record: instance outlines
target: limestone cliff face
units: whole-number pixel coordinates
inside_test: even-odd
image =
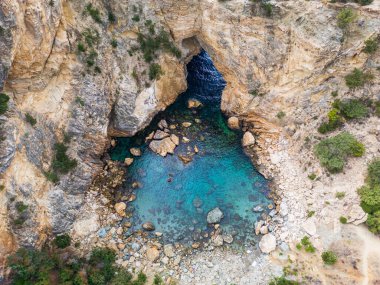
[[[182,1],[168,0],[128,1],[102,1],[36,0],[20,1],[6,0],[0,2],[0,88],[11,97],[8,112],[1,119],[6,139],[0,143],[0,183],[6,187],[0,194],[1,217],[0,222],[0,253],[5,253],[20,245],[38,245],[49,232],[63,232],[70,229],[83,208],[84,195],[93,178],[103,165],[100,159],[108,145],[108,135],[131,136],[146,126],[155,114],[169,106],[186,87],[185,63],[202,47],[208,52],[227,82],[222,99],[222,110],[229,114],[236,114],[251,124],[259,139],[258,153],[265,153],[270,146],[275,147],[276,141],[271,138],[287,137],[297,153],[301,144],[296,144],[318,125],[329,108],[331,91],[339,89],[341,94],[356,95],[345,87],[343,77],[354,67],[373,69],[380,66],[379,57],[370,58],[361,51],[364,40],[380,33],[379,6],[377,2],[365,7],[354,6],[359,12],[359,20],[354,23],[349,36],[345,36],[335,21],[339,5],[313,1],[279,1],[274,4],[274,16],[270,18],[262,17],[258,7],[249,1],[186,0]],[[164,51],[158,51],[156,62],[160,64],[163,72],[159,80],[149,80],[149,67],[140,51],[131,52],[137,45],[138,33],[148,34],[147,19],[155,24],[156,31],[162,29],[169,32],[171,38],[181,50],[182,56],[178,58]],[[54,143],[64,141],[65,133],[71,136],[68,154],[77,160],[78,165],[69,175],[62,175],[59,183],[55,185],[45,179],[44,172],[49,170],[52,159]],[[18,214],[14,204],[21,201],[28,205],[28,218],[21,227],[13,224]],[[85,6],[89,3],[100,12],[100,22],[92,17]],[[275,117],[279,111],[287,112],[286,126]],[[37,119],[37,124],[32,126],[24,120],[27,112]],[[367,91],[373,96],[379,92],[379,85],[377,81]],[[78,51],[78,43],[89,44],[93,45],[82,52]],[[92,65],[88,63],[91,48],[95,53]],[[117,22],[109,21],[109,15],[113,15]],[[117,41],[117,47],[112,46],[112,40]]]

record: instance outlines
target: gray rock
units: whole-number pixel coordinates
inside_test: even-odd
[[[174,249],[173,245],[171,244],[166,244],[168,245],[164,245],[164,253],[166,256],[170,258],[175,256]]]
[[[216,207],[207,214],[207,222],[211,224],[219,223],[222,219],[224,216],[223,212],[217,207]]]
[[[265,253],[269,253],[275,250],[276,246],[276,239],[274,235],[270,234],[265,234],[261,239],[259,243],[259,247],[262,252]]]

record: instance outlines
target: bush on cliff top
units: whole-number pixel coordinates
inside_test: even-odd
[[[364,145],[357,140],[354,136],[347,132],[343,132],[333,137],[329,138],[323,140],[315,146],[315,153],[320,161],[321,165],[325,167],[331,173],[337,173],[342,171],[348,157],[359,157],[363,155],[365,150]]]
[[[363,87],[365,84],[373,79],[373,75],[371,73],[365,72],[362,71],[356,68],[355,68],[351,73],[345,76],[346,85],[351,89],[359,87]]]

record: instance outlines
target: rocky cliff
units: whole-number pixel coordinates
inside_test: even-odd
[[[4,140],[0,141],[0,184],[5,188],[1,192],[0,247],[1,257],[21,245],[40,245],[50,233],[61,233],[71,229],[83,211],[85,194],[94,177],[103,167],[102,157],[108,146],[110,136],[131,136],[146,126],[156,113],[173,103],[177,96],[186,89],[186,62],[202,48],[207,51],[227,82],[223,95],[221,108],[228,115],[238,116],[245,128],[250,128],[257,138],[255,152],[258,157],[257,163],[264,174],[279,180],[279,194],[284,202],[282,207],[292,214],[285,222],[297,235],[305,218],[307,204],[323,194],[327,184],[332,195],[340,188],[348,189],[353,203],[337,206],[337,214],[358,205],[356,187],[363,183],[365,165],[379,150],[379,118],[370,117],[364,127],[359,124],[345,127],[364,140],[368,148],[366,156],[357,162],[347,174],[342,174],[335,180],[327,176],[315,160],[312,150],[304,147],[306,137],[318,137],[316,129],[324,119],[333,99],[330,94],[338,90],[339,98],[357,98],[365,96],[373,100],[379,100],[379,51],[371,56],[363,52],[364,41],[380,34],[380,4],[377,0],[367,7],[345,3],[357,11],[359,17],[345,30],[337,25],[337,15],[344,5],[315,1],[274,1],[270,17],[266,16],[259,4],[243,0],[218,1],[214,0],[192,0],[104,1],[36,0],[20,1],[6,0],[0,2],[0,89],[10,97],[8,112],[0,117]],[[53,183],[47,179],[52,168],[56,142],[68,146],[67,155],[77,161],[77,166],[67,174],[59,173],[59,182]],[[376,75],[371,84],[359,89],[348,89],[343,78],[355,67],[371,72]],[[322,179],[314,183],[307,181],[307,163]],[[28,205],[26,210],[20,214],[17,209],[17,203]],[[352,221],[362,218],[363,213],[357,210]],[[291,240],[288,231],[283,231],[283,240]],[[283,120],[275,115],[281,112],[287,115]],[[316,216],[321,219],[329,215],[323,212]],[[156,45],[153,41],[161,41],[163,45]],[[37,121],[31,123],[30,116]]]

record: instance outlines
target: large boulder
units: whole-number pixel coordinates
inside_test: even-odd
[[[223,212],[217,207],[216,207],[207,214],[207,222],[211,224],[219,223],[224,216]]]
[[[269,233],[269,234],[264,235],[261,239],[259,243],[259,246],[260,250],[264,253],[269,253],[275,250],[276,246],[276,239],[274,235]]]
[[[228,123],[228,127],[231,129],[238,130],[240,129],[239,120],[237,117],[230,117],[227,122]]]
[[[159,258],[160,253],[158,249],[156,247],[152,246],[153,247],[148,247],[148,249],[146,251],[146,256],[149,261],[154,262]]]
[[[145,222],[142,226],[143,229],[147,231],[154,231],[155,229],[155,227],[153,223],[149,221],[147,222]]]
[[[169,153],[172,154],[174,153],[174,149],[176,148],[176,144],[172,141],[170,137],[168,137],[161,140],[154,140],[150,142],[149,146],[151,150],[164,157]]]
[[[125,212],[126,207],[127,207],[125,203],[123,202],[119,202],[114,205],[115,210],[119,216],[124,217],[126,215]]]
[[[255,144],[255,139],[252,133],[248,131],[246,132],[245,132],[242,139],[242,143],[243,147],[247,147]]]

